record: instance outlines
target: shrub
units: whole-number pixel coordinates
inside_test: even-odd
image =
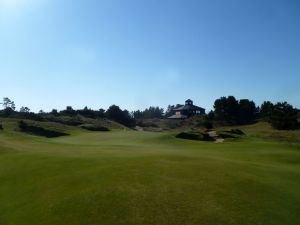
[[[239,135],[245,135],[245,134],[242,130],[238,129],[232,129],[226,132]]]
[[[130,113],[126,110],[121,110],[119,106],[113,105],[109,107],[109,108],[106,112],[106,116],[110,119],[115,121],[125,126],[132,127],[135,125],[135,120],[131,117]]]
[[[213,141],[213,140],[207,133],[197,132],[189,131],[191,132],[182,132],[176,135],[176,138],[187,139],[191,140],[206,141]]]
[[[217,134],[219,136],[222,138],[226,139],[227,138],[238,138],[242,135],[244,135],[246,134],[242,131],[238,129],[232,129],[228,130],[218,131]]]
[[[213,128],[213,123],[211,121],[207,120],[206,119],[203,123],[204,127],[209,130]]]

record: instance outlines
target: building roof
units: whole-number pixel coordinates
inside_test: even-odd
[[[201,111],[206,109],[193,105],[190,105],[186,104],[186,105],[178,107],[179,108],[174,109],[174,111],[178,111],[189,110],[196,110],[197,112],[197,110]]]

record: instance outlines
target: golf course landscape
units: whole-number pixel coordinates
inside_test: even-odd
[[[94,225],[98,224],[109,225],[204,225],[208,224],[245,225],[300,225],[300,130],[288,131],[277,131],[268,124],[263,122],[237,127],[246,134],[238,138],[230,138],[220,143],[188,140],[175,138],[178,131],[150,132],[121,128],[117,128],[107,132],[99,132],[85,130],[79,127],[69,126],[51,122],[36,122],[40,126],[62,131],[70,135],[54,138],[41,137],[18,131],[18,119],[3,119],[2,124],[4,129],[0,131],[0,225],[60,225],[64,224],[79,225]]]
[[[0,0],[0,225],[300,225],[300,0],[90,0]]]

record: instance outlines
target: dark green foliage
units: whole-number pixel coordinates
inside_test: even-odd
[[[105,110],[101,108],[102,109],[99,109],[96,113],[97,117],[102,118],[106,117],[105,116]]]
[[[68,134],[61,132],[50,130],[44,128],[31,125],[28,124],[22,120],[20,121],[19,122],[19,127],[22,132],[28,133],[32,134],[49,138],[53,138],[63,136],[67,136]]]
[[[76,113],[77,114],[90,118],[96,118],[97,115],[96,115],[95,111],[94,111],[90,109],[86,106],[85,108],[81,110],[77,110]]]
[[[0,130],[3,130],[3,126],[1,122],[0,123]]]
[[[126,126],[131,127],[135,125],[135,121],[131,116],[127,110],[122,110],[118,107],[120,106],[113,105],[109,107],[109,108],[106,112],[106,116],[110,119],[122,124]]]
[[[127,110],[121,110],[116,106],[111,107],[107,113],[104,109],[94,110],[87,107],[83,109],[78,110],[74,110],[71,106],[67,106],[66,109],[59,112],[55,109],[48,113],[41,110],[37,113],[30,112],[30,109],[27,107],[21,107],[20,111],[15,111],[15,103],[8,98],[4,98],[2,105],[3,105],[4,109],[0,111],[0,117],[8,117],[12,118],[32,120],[41,121],[47,121],[56,122],[72,126],[76,126],[81,125],[85,123],[80,117],[95,119],[100,118],[109,118],[126,126],[134,126],[135,122],[133,118]],[[150,107],[146,114],[149,116],[152,112],[153,109]]]
[[[31,110],[27,107],[21,107],[19,112],[15,112],[13,117],[15,118],[24,119],[40,121],[44,120],[43,119],[43,118],[41,114],[36,114],[32,112],[29,111]]]
[[[286,102],[282,102],[284,103],[277,103],[274,107],[271,113],[270,120],[271,125],[275,128],[280,130],[284,130],[293,129],[297,128],[297,123],[298,125],[297,118],[297,110],[291,106],[291,105]]]
[[[1,111],[0,112],[0,116],[4,117],[8,117],[13,115],[15,111],[15,105],[14,101],[10,100],[9,98],[5,97],[4,99],[3,97],[3,102],[1,103],[4,109]]]
[[[50,113],[51,114],[54,116],[58,116],[59,114],[57,109],[53,109]]]
[[[16,114],[15,118],[16,116],[16,118],[25,119],[31,120],[42,121],[44,120],[43,116],[39,114],[36,114],[32,112],[27,112],[29,113],[24,113]]]
[[[4,117],[10,117],[14,115],[15,113],[15,111],[11,108],[5,108],[5,109],[1,111],[1,116]]]
[[[217,132],[217,135],[222,138],[224,139],[231,138],[236,138],[238,137],[234,135],[224,131],[220,132]]]
[[[244,135],[245,135],[245,133],[239,129],[229,129],[231,130],[227,130],[217,131],[217,135],[224,139],[229,138],[238,138]]]
[[[169,117],[173,115],[174,113],[174,109],[177,108],[173,105],[168,105],[167,109],[165,113],[165,117]]]
[[[20,109],[20,113],[25,113],[23,114],[28,113],[30,112],[30,109],[27,107],[22,106]]]
[[[74,110],[71,106],[67,106],[66,109],[58,113],[56,109],[53,109],[51,113],[49,113],[55,116],[75,116],[80,115],[89,118],[94,118],[92,119],[99,118],[104,118],[105,116],[105,111],[104,109],[100,109],[97,111],[98,110],[93,110],[87,107],[87,106],[82,109],[76,110]]]
[[[4,97],[6,98],[3,98],[3,103],[0,104],[2,104],[4,109],[12,109],[10,110],[14,111],[16,107],[15,108],[15,104],[14,101],[10,100],[8,97]]]
[[[238,123],[241,124],[245,124],[253,122],[255,120],[257,112],[257,110],[256,106],[254,102],[247,99],[241,99],[239,102],[239,108]]]
[[[268,101],[264,101],[260,108],[260,117],[263,118],[269,119],[274,108],[274,104],[272,102]]]
[[[45,120],[49,121],[63,124],[71,126],[76,126],[84,124],[84,123],[80,117],[78,116],[49,116],[45,118],[47,119]]]
[[[140,110],[136,110],[138,111],[133,111],[132,114],[135,119],[142,119],[143,117],[143,112]]]
[[[188,131],[190,132],[182,132],[178,134],[175,136],[176,138],[192,140],[203,141],[214,141],[214,139],[209,136],[209,134],[202,132]]]
[[[213,121],[215,119],[215,115],[214,111],[211,110],[207,115],[207,119],[211,121]]]
[[[213,121],[208,118],[208,116],[205,116],[203,123],[203,126],[207,129],[209,130],[213,128]]]
[[[182,132],[178,134],[177,133],[176,138],[186,139],[193,140],[203,140],[203,135],[199,133],[186,132]]]
[[[19,120],[19,128],[22,130],[26,129],[28,125],[27,126],[27,122],[26,124],[22,119],[20,122]]]
[[[245,135],[245,134],[242,130],[238,129],[232,129],[226,132],[228,132],[234,134],[241,135]]]
[[[254,102],[247,99],[243,99],[239,101],[237,101],[234,96],[230,96],[226,97],[222,97],[216,100],[214,104],[214,110],[215,108],[214,114],[210,115],[216,118],[216,119],[220,121],[224,121],[230,124],[245,124],[252,123],[256,118],[257,113],[257,109],[255,104]]]
[[[164,110],[163,108],[155,107],[149,107],[143,111],[137,110],[132,113],[135,119],[147,119],[158,118],[162,118],[163,116]]]
[[[205,120],[204,123],[204,127],[209,130],[210,129],[214,128],[213,127],[213,123],[211,121],[207,120]]]
[[[226,121],[232,124],[234,124],[238,121],[237,120],[239,113],[239,102],[233,96],[229,96],[227,97],[221,97],[221,98],[216,100],[214,104],[215,113],[216,119]]]
[[[107,128],[102,126],[90,125],[82,125],[81,128],[91,131],[111,131]]]
[[[67,106],[65,110],[61,111],[60,114],[68,116],[75,116],[76,115],[76,111],[70,106]]]

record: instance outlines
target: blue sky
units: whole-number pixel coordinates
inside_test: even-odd
[[[35,111],[42,109],[47,111],[53,108],[62,109],[69,104],[78,109],[87,106],[95,109],[106,108],[113,103],[130,110],[141,109],[152,105],[165,107],[169,104],[183,103],[187,98],[193,99],[194,103],[208,109],[212,109],[214,100],[222,96],[233,95],[239,98],[249,98],[260,104],[263,100],[280,101],[287,101],[300,108],[300,1],[295,0],[140,0],[0,0],[0,97],[9,97],[15,101],[18,107],[27,106]]]

